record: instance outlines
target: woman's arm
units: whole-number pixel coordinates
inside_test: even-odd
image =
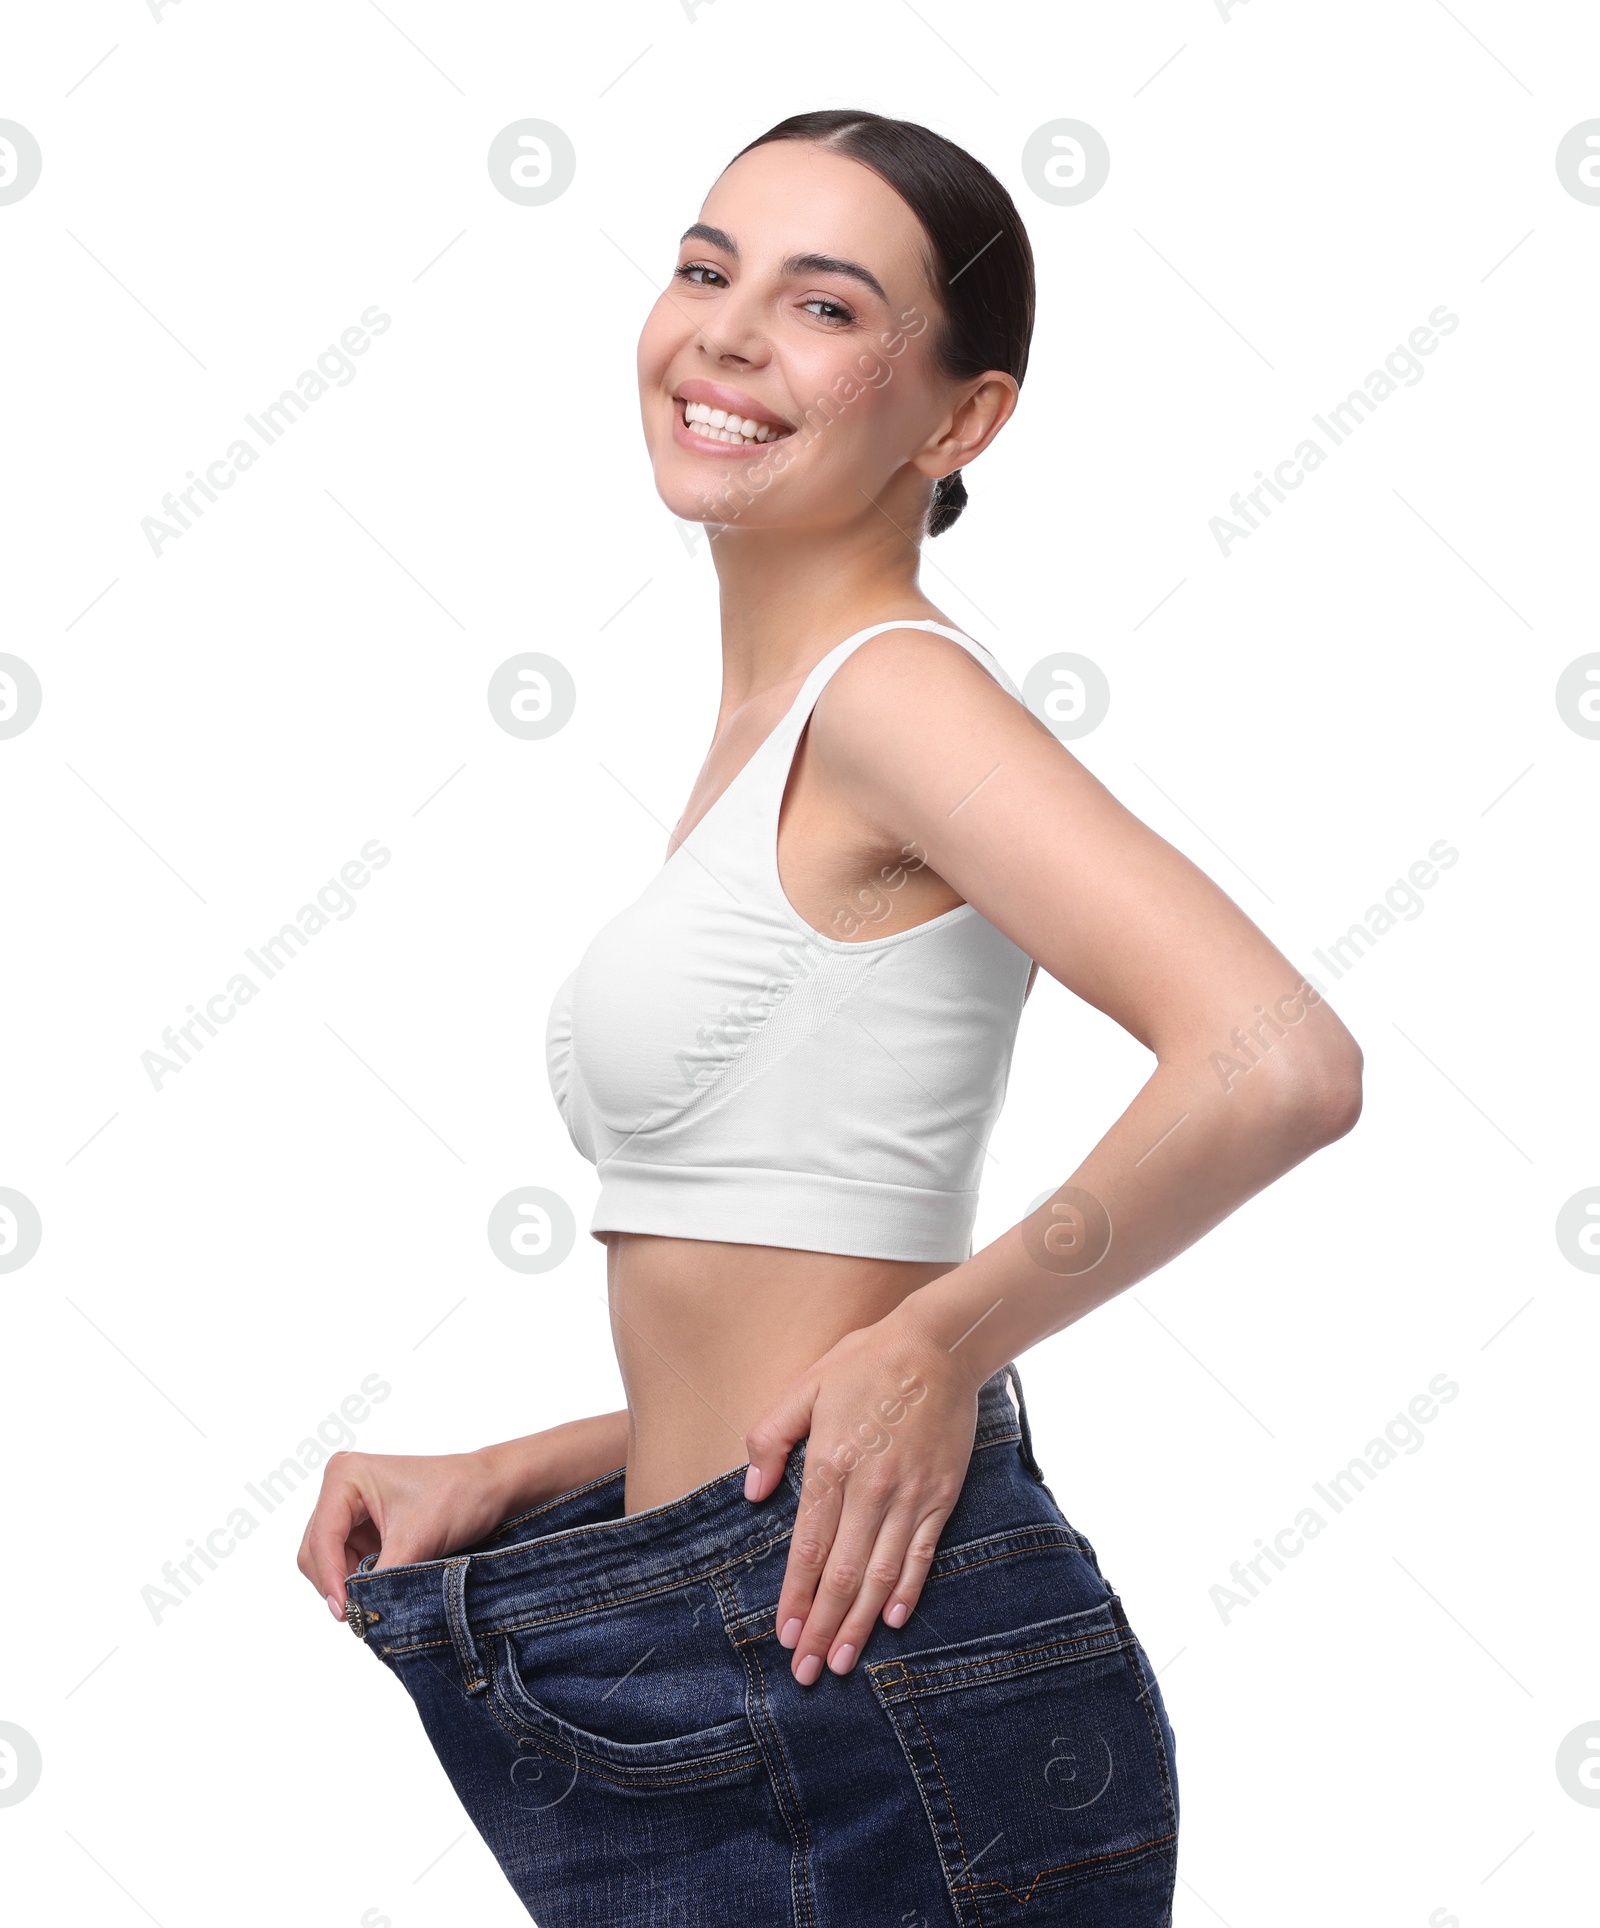
[[[1352,1129],[1361,1107],[1361,1055],[1354,1041],[1305,980],[1284,994],[1282,977],[1261,983],[1262,996],[1234,1029],[1246,1042],[1230,1043],[1228,1035],[1175,1039],[1131,1104],[1052,1198],[967,1262],[908,1296],[895,1315],[964,1366],[974,1387],[1015,1356],[1151,1274],[1289,1169]],[[1306,1026],[1306,1035],[1286,1049],[1289,1025]]]
[[[479,1448],[474,1456],[483,1468],[487,1484],[505,1504],[504,1517],[533,1506],[623,1466],[628,1456],[629,1412],[625,1409],[578,1419],[527,1436]]]
[[[627,1457],[629,1415],[626,1409],[567,1422],[531,1435],[458,1454],[419,1456],[335,1452],[325,1469],[318,1500],[304,1533],[296,1564],[325,1598],[334,1617],[344,1617],[344,1580],[368,1553],[380,1553],[379,1568],[432,1559],[479,1540],[506,1518],[624,1465]]]
[[[804,1490],[777,1622],[798,1679],[816,1678],[824,1654],[838,1671],[848,1670],[878,1613],[900,1625],[918,1595],[969,1460],[978,1386],[1000,1365],[1148,1275],[1297,1163],[1349,1130],[1360,1113],[1361,1050],[1330,1008],[1220,887],[1131,813],[958,646],[920,632],[892,632],[863,645],[829,682],[812,720],[812,755],[890,841],[914,840],[934,870],[1058,980],[1109,1015],[1154,1053],[1149,1081],[1051,1200],[979,1253],[909,1296],[889,1318],[835,1346],[749,1435],[752,1498],[773,1490],[793,1443],[808,1436]]]

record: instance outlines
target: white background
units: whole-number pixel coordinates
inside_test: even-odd
[[[927,553],[928,593],[1021,679],[1047,653],[1086,653],[1111,680],[1110,716],[1073,748],[1125,803],[1200,863],[1329,994],[1367,1053],[1362,1123],[1161,1273],[1022,1359],[1039,1453],[1061,1505],[1092,1540],[1163,1680],[1182,1772],[1181,1928],[1575,1921],[1600,1819],[1557,1781],[1557,1745],[1600,1711],[1593,1624],[1592,1366],[1599,1282],[1557,1248],[1558,1209],[1600,1177],[1592,1120],[1594,793],[1600,746],[1563,722],[1555,680],[1596,643],[1593,598],[1596,208],[1562,189],[1556,143],[1600,110],[1600,24],[1586,10],[1435,1],[1068,6],[625,0],[600,8],[188,0],[13,9],[0,32],[0,110],[40,142],[40,184],[0,213],[5,389],[6,649],[38,672],[43,711],[1,750],[8,1009],[0,1177],[39,1208],[43,1244],[0,1284],[8,1449],[0,1713],[38,1741],[44,1776],[0,1821],[19,1919],[111,1923],[510,1924],[525,1919],[391,1680],[329,1615],[294,1567],[309,1486],[157,1622],[140,1596],[370,1373],[393,1388],[356,1433],[373,1450],[449,1451],[619,1405],[596,1241],[539,1278],[501,1265],[484,1228],[506,1191],[544,1184],[587,1221],[595,1188],[549,1101],[541,1043],[548,1000],[594,929],[648,881],[709,740],[719,676],[714,572],[654,498],[637,423],[633,343],[703,192],[738,147],[790,112],[848,104],[924,121],[978,154],[1016,195],[1039,259],[1040,317],[1020,414],[968,480],[971,508]],[[980,1245],[1063,1180],[1149,1073],[1144,1050],[1047,979],[1030,1002],[983,1195]],[[373,837],[393,861],[201,1055],[154,1090],[140,1059]],[[139,526],[374,302],[393,326],[203,519],[155,557]],[[1207,525],[1442,303],[1461,325],[1268,522],[1224,558]],[[1270,1587],[1224,1622],[1211,1592],[1441,1372],[1460,1394]],[[558,655],[579,684],[572,724],[539,744],[498,729],[484,697],[495,666],[524,649]],[[484,162],[493,135],[525,116],[555,121],[578,150],[573,187],[535,209],[497,194]],[[1110,144],[1109,182],[1082,206],[1051,206],[1023,178],[1023,142],[1060,117],[1087,120]],[[1313,960],[1442,837],[1460,860],[1338,983]]]

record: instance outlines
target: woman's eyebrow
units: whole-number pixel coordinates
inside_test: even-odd
[[[801,275],[813,273],[831,273],[858,281],[870,289],[887,305],[888,297],[878,278],[868,268],[849,260],[821,253],[809,252],[789,255],[779,266],[784,275]],[[698,240],[720,249],[737,260],[740,252],[732,237],[723,230],[698,222],[685,231],[679,243]]]

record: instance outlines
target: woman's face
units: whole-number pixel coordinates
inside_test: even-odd
[[[927,239],[916,216],[882,178],[861,164],[813,144],[784,140],[766,144],[736,159],[718,179],[679,249],[677,270],[645,322],[637,352],[642,418],[658,493],[679,518],[755,528],[840,525],[879,504],[898,521],[958,459],[938,439],[970,385],[953,384],[935,368],[933,348],[942,321],[925,265]]]

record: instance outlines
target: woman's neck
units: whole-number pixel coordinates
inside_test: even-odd
[[[891,523],[875,514],[879,529],[861,526],[847,533],[800,529],[756,530],[723,524],[712,536],[712,553],[719,580],[724,715],[767,688],[806,674],[837,641],[879,620],[940,618],[918,584],[919,549]]]

